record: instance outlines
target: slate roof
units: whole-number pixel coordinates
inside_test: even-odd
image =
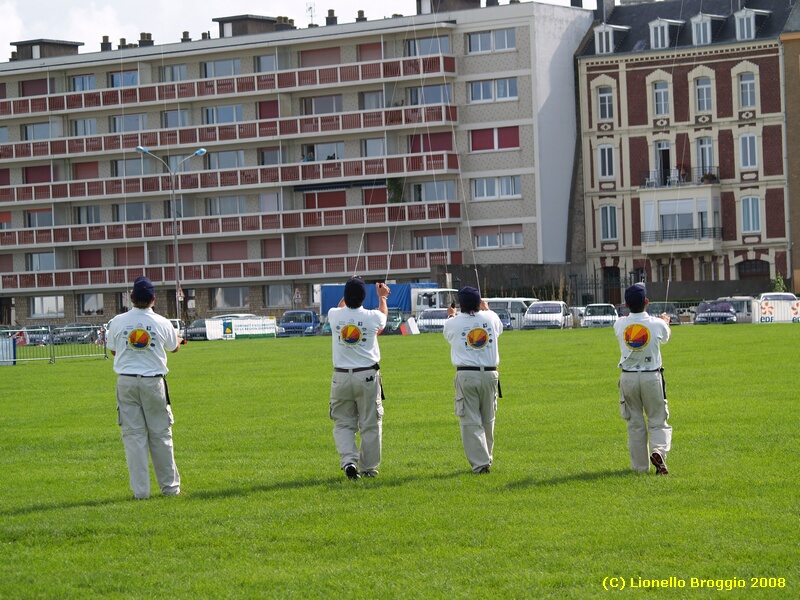
[[[627,53],[650,52],[662,52],[668,49],[652,49],[650,43],[650,30],[649,23],[657,19],[679,21],[686,21],[681,27],[670,27],[670,49],[694,47],[690,19],[700,14],[726,17],[721,21],[712,21],[712,45],[736,43],[736,26],[733,14],[743,8],[772,12],[768,17],[756,17],[756,40],[776,38],[786,30],[794,30],[798,19],[798,14],[790,21],[789,17],[795,7],[786,0],[751,0],[741,3],[736,0],[673,0],[630,4],[616,6],[606,20],[606,24],[631,27],[627,33],[615,31],[614,36],[616,46],[613,54],[607,56]],[[596,55],[594,36],[592,34],[581,56]],[[677,46],[674,40],[677,29]],[[596,22],[593,28],[600,23]]]

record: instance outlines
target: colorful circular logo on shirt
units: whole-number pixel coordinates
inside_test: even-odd
[[[475,328],[468,333],[467,336],[466,341],[469,346],[476,349],[484,348],[488,343],[489,339],[489,335],[487,331],[481,328]]]
[[[128,342],[131,347],[140,350],[149,347],[151,340],[151,336],[146,330],[140,329],[135,329],[128,335]]]
[[[341,330],[340,337],[341,341],[348,345],[352,346],[357,344],[361,341],[362,337],[360,328],[354,325],[345,325]]]
[[[632,324],[625,329],[623,337],[625,344],[630,348],[634,350],[638,350],[647,346],[650,340],[650,332],[648,328],[639,324]]]

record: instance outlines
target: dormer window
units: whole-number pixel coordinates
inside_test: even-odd
[[[757,27],[761,25],[770,15],[772,11],[744,8],[734,14],[736,29],[737,40],[742,41],[755,39]]]
[[[698,46],[707,45],[711,43],[713,34],[712,23],[725,21],[726,17],[717,15],[699,14],[691,19],[693,39],[693,45]]]
[[[661,19],[657,19],[649,23],[650,29],[650,44],[652,49],[665,49],[670,47],[671,38],[675,37],[675,28],[679,27],[684,24],[684,21]]]
[[[613,53],[616,46],[627,31],[631,28],[627,26],[617,26],[609,25],[604,23],[598,26],[594,29],[596,54],[609,54]]]

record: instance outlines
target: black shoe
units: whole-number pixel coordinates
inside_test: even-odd
[[[490,472],[490,466],[483,466],[478,472],[478,474],[489,474]]]
[[[361,479],[359,474],[356,465],[352,463],[348,463],[344,468],[345,473],[348,479],[353,480]]]
[[[367,478],[376,478],[378,475],[378,471],[372,470],[367,471],[361,472],[361,476]]]
[[[668,475],[668,470],[664,459],[660,453],[656,451],[651,454],[650,459],[656,470],[656,474],[661,475]]]

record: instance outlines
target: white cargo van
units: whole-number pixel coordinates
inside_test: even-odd
[[[514,329],[521,329],[523,318],[529,306],[533,303],[539,300],[535,298],[525,297],[494,297],[490,298],[484,298],[490,309],[506,309],[512,321],[512,325]]]

